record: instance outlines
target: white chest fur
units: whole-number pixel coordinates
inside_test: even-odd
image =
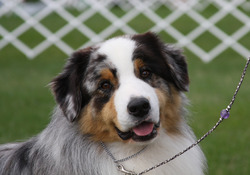
[[[165,160],[170,158],[192,144],[195,140],[185,138],[179,135],[174,137],[169,136],[164,132],[160,130],[160,134],[156,140],[145,149],[142,153],[135,157],[122,163],[121,163],[127,170],[139,173]],[[198,146],[196,146],[184,154],[170,162],[151,171],[145,174],[150,175],[203,175],[205,158],[202,152]],[[140,146],[131,144],[113,143],[111,144],[107,144],[107,146],[110,151],[116,159],[121,159],[129,156],[141,150],[145,146]],[[102,169],[103,175],[108,175],[123,174],[118,172],[113,161],[107,153],[103,152],[102,156],[103,158],[100,165],[100,169]]]

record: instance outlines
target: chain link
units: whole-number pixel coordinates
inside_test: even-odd
[[[242,73],[240,81],[236,89],[232,99],[230,103],[226,109],[228,112],[229,112],[236,98],[236,94],[237,95],[240,88],[244,79],[248,66],[250,62],[250,57],[249,57]]]
[[[143,150],[144,152],[147,146],[144,147],[139,151],[134,154],[122,159],[117,160],[106,146],[102,141],[101,144],[101,145],[106,152],[112,159],[114,162],[115,163],[117,163],[124,162],[133,158],[137,156],[143,152]]]

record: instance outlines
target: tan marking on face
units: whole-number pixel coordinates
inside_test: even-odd
[[[92,109],[93,109],[91,103],[85,108],[82,114],[81,118],[79,122],[80,126],[80,130],[85,134],[89,134],[92,140],[96,141],[111,142],[117,141],[121,141],[121,140],[117,133],[114,126],[118,127],[120,126],[117,119],[117,115],[114,104],[114,96],[112,96],[109,102],[105,104],[105,105],[101,111],[95,114]]]
[[[134,61],[135,73],[138,78],[140,75],[140,67],[141,69],[144,65],[145,67],[145,64],[142,59],[139,59],[139,58]]]
[[[171,91],[171,95],[165,94],[167,93],[159,89],[156,89],[156,93],[158,97],[160,105],[160,112],[161,126],[166,129],[167,133],[174,134],[180,134],[179,125],[179,123],[181,119],[180,113],[181,103],[181,98],[178,91],[176,91],[174,87],[170,87]]]
[[[103,69],[101,72],[101,79],[104,80],[108,80],[114,85],[112,86],[116,86],[118,83],[118,81],[114,76],[110,69]]]

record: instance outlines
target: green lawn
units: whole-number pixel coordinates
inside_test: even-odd
[[[2,143],[23,140],[39,133],[49,122],[51,113],[55,104],[53,97],[47,85],[61,70],[68,55],[63,54],[59,49],[53,46],[37,57],[33,60],[29,60],[19,51],[10,45],[0,50],[0,144]],[[209,130],[218,120],[220,111],[228,106],[237,85],[246,60],[232,50],[229,49],[208,64],[204,63],[187,49],[185,49],[185,54],[188,58],[189,70],[191,83],[190,90],[187,94],[190,100],[190,123],[198,138]],[[250,71],[249,69],[242,87],[232,108],[230,118],[222,123],[216,131],[201,144],[208,160],[209,172],[210,175],[246,175],[250,174],[250,129],[249,125],[250,121],[250,110],[249,106],[250,102]],[[5,16],[5,19],[0,19],[2,25],[4,21],[11,27],[12,23]],[[165,41],[174,41],[171,37],[161,33]],[[205,36],[201,39],[209,45],[214,45]],[[30,37],[25,39],[31,43],[35,42],[35,37]],[[136,22],[132,21],[130,25],[136,28]],[[10,16],[9,18],[15,22],[16,18]],[[246,40],[246,45],[250,45],[250,40]],[[141,32],[147,28],[137,30]],[[65,40],[70,40],[70,36]]]

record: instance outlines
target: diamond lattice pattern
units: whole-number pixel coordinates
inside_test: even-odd
[[[250,30],[250,2],[246,0],[185,0],[96,0],[41,0],[37,3],[25,3],[21,0],[0,0],[0,50],[10,44],[22,52],[29,58],[34,58],[53,45],[68,55],[75,50],[117,35],[126,34],[142,33],[149,30],[160,34],[166,42],[172,42],[191,51],[205,62],[208,62],[216,57],[229,48],[246,58],[250,55],[248,43]],[[35,37],[36,39],[29,38],[29,36]]]

